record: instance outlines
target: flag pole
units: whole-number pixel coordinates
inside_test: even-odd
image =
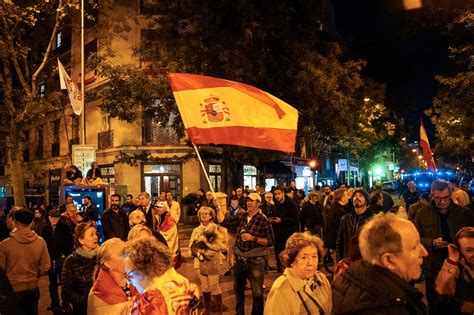
[[[82,133],[82,144],[85,145],[86,143],[86,122],[85,91],[85,70],[84,53],[85,55],[84,48],[84,0],[81,0],[81,92],[83,104],[82,119],[82,126],[83,124]]]
[[[205,175],[209,185],[211,191],[215,200],[217,200],[214,189],[212,185],[209,177],[206,170],[200,155],[196,145],[193,142],[193,146],[197,155],[199,161],[203,171]]]

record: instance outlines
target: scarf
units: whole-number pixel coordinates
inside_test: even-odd
[[[99,267],[98,275],[92,288],[92,293],[99,298],[105,302],[110,305],[115,304],[123,303],[128,301],[128,298],[123,288],[119,285],[116,282],[110,274],[110,273],[105,270],[101,267]]]
[[[96,257],[97,253],[98,253],[99,247],[96,247],[95,249],[88,251],[86,251],[82,246],[76,249],[77,254],[86,258],[87,258],[91,259]]]

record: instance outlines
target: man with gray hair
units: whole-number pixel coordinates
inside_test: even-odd
[[[453,203],[451,199],[451,191],[448,182],[441,180],[435,180],[431,186],[431,194],[433,202],[429,205],[422,208],[416,213],[415,220],[415,224],[420,234],[421,241],[428,250],[429,254],[425,260],[423,266],[423,273],[425,277],[426,287],[426,295],[428,302],[430,314],[439,314],[439,308],[435,306],[437,296],[434,287],[435,280],[440,270],[445,259],[448,258],[448,245],[453,242],[458,231],[465,226],[474,226],[474,216],[471,210],[460,206]]]
[[[363,259],[352,263],[349,269],[334,280],[333,285],[333,310],[335,314],[425,314],[426,308],[422,301],[423,294],[408,283],[411,281],[417,279],[421,276],[421,266],[424,258],[428,253],[422,244],[417,230],[412,222],[401,218],[391,213],[380,213],[369,220],[361,229],[359,236],[359,246]]]

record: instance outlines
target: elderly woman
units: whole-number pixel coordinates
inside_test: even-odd
[[[140,294],[135,297],[131,311],[131,315],[146,314],[189,314],[197,308],[199,293],[197,286],[191,283],[184,277],[176,272],[172,265],[171,255],[169,249],[149,236],[148,238],[139,238],[128,242],[123,251],[123,256],[125,267],[125,274],[128,282],[134,286]]]
[[[215,310],[218,314],[222,314],[222,292],[219,283],[219,278],[220,266],[224,258],[222,252],[227,250],[223,228],[214,223],[213,220],[216,216],[215,211],[211,208],[202,205],[197,214],[198,218],[201,224],[193,230],[190,240],[189,247],[194,258],[194,268],[198,271],[198,275],[201,283],[204,300],[204,312],[201,314],[210,314],[211,296],[215,303]]]
[[[158,232],[157,231],[153,231],[145,225],[143,224],[138,224],[140,225],[135,225],[129,232],[127,240],[130,241],[139,238],[155,237],[157,241],[161,242],[163,244],[167,247],[168,246],[166,241],[162,235]]]
[[[276,279],[271,289],[265,305],[265,314],[331,314],[332,308],[332,304],[331,287],[329,282],[323,274],[317,270],[318,266],[318,257],[324,257],[324,250],[322,241],[317,237],[304,233],[295,233],[287,239],[285,250],[280,255],[282,262],[286,267],[283,275]]]
[[[172,217],[167,203],[162,201],[158,201],[153,207],[154,212],[155,216],[155,221],[154,219],[156,229],[164,238],[171,252],[173,259],[173,264],[174,268],[178,269],[181,263],[181,255],[180,251],[178,233],[177,227],[177,223]]]
[[[87,314],[92,315],[112,314],[123,315],[129,314],[130,308],[132,305],[131,296],[131,292],[126,280],[124,266],[121,254],[125,246],[125,242],[118,238],[112,238],[103,243],[97,254],[98,267],[97,265],[94,277],[95,281],[89,293],[87,308]]]
[[[93,283],[93,274],[96,263],[96,258],[98,251],[98,235],[95,223],[91,221],[84,223],[79,223],[75,229],[74,237],[76,250],[64,260],[62,272],[62,296],[63,304],[67,310],[72,310],[71,314],[87,314],[87,307],[88,295]]]

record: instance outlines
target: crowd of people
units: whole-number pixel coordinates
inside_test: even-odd
[[[181,248],[178,232],[181,208],[171,191],[152,195],[142,191],[136,198],[128,194],[123,205],[119,194],[110,195],[109,207],[100,218],[90,198],[84,198],[84,206],[80,213],[70,196],[61,207],[51,209],[37,205],[13,207],[6,217],[0,210],[0,218],[4,217],[4,226],[0,224],[0,265],[1,295],[7,297],[0,305],[0,314],[38,314],[38,277],[48,274],[51,303],[48,308],[55,313],[84,314],[198,314],[221,314],[223,310],[221,280],[223,276],[232,276],[237,314],[245,314],[245,289],[249,285],[252,295],[252,314],[468,314],[474,312],[474,214],[469,203],[461,203],[464,195],[446,181],[435,180],[429,192],[419,193],[414,182],[409,183],[400,205],[395,203],[377,182],[370,192],[360,188],[348,188],[342,185],[333,191],[330,186],[317,187],[306,196],[304,191],[296,189],[294,182],[287,187],[274,187],[269,191],[258,185],[254,191],[240,186],[228,196],[199,190],[197,201],[190,207],[200,222],[192,232],[187,247]],[[199,284],[194,284],[178,272],[182,261],[181,250],[189,249]],[[270,270],[281,275],[274,281],[265,299],[264,279]],[[334,266],[334,275],[328,277],[318,269],[322,263]],[[425,281],[427,306],[423,302],[423,295],[414,285],[420,281]],[[97,223],[103,226],[104,242],[99,244]],[[276,265],[269,262],[273,251]]]

